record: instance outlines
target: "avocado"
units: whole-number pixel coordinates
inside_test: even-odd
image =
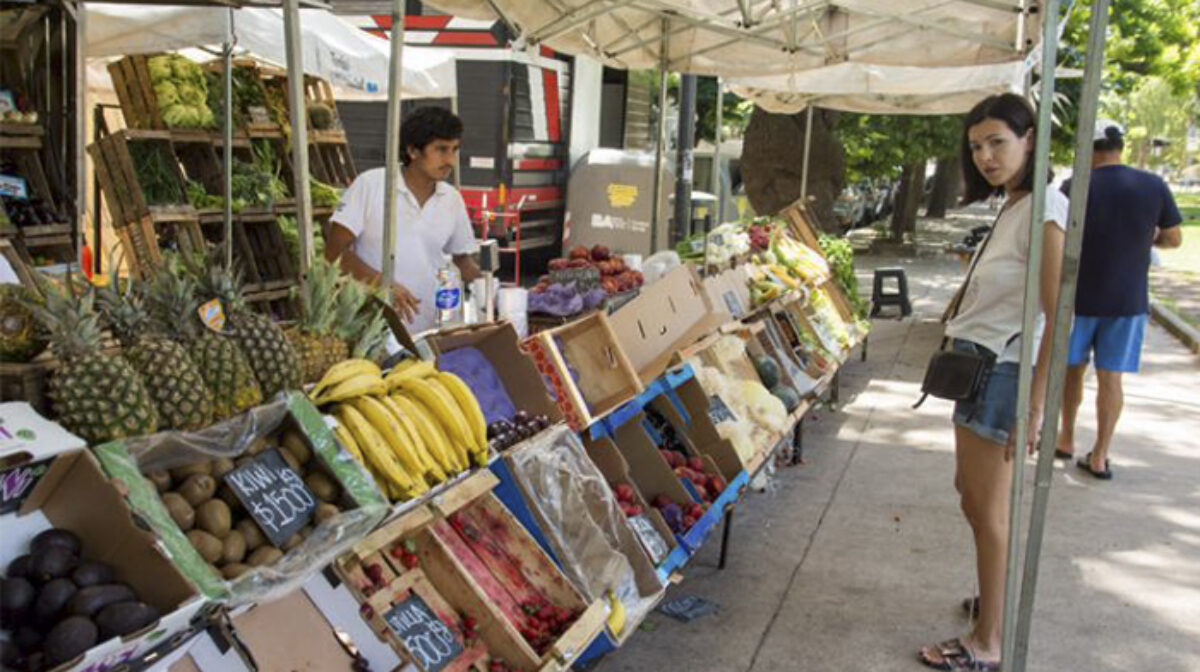
[[[6,640],[0,640],[0,665],[4,665],[6,670],[10,667],[15,667],[20,659],[21,655],[17,645]]]
[[[32,581],[44,583],[70,574],[78,564],[78,556],[65,546],[57,545],[49,545],[39,549],[34,549],[31,555],[29,577]]]
[[[90,586],[79,590],[71,601],[68,610],[71,616],[82,616],[91,618],[104,608],[115,603],[136,600],[137,596],[129,586],[121,583],[112,583]]]
[[[48,628],[58,621],[62,615],[66,606],[77,592],[76,585],[68,578],[59,578],[51,581],[43,586],[34,605],[33,615],[35,625],[44,629]]]
[[[109,605],[105,608],[95,617],[95,623],[99,627],[101,638],[106,639],[116,636],[123,636],[141,629],[152,623],[159,618],[159,611],[152,606],[142,602],[128,601]]]
[[[6,570],[6,576],[9,578],[27,578],[29,569],[30,557],[27,553],[16,558],[10,562]]]
[[[22,625],[16,631],[13,637],[13,641],[22,652],[27,653],[40,648],[44,639],[43,634],[33,627],[28,625]]]
[[[51,667],[68,661],[85,652],[98,642],[98,627],[86,617],[74,616],[66,619],[57,624],[47,635],[44,646],[46,661]]]
[[[79,556],[81,547],[81,543],[77,535],[67,530],[54,528],[42,532],[35,536],[30,544],[31,554],[35,555],[40,551],[51,546],[59,546],[67,549],[74,555]]]
[[[111,566],[98,561],[84,561],[72,572],[71,577],[76,586],[80,588],[101,584],[112,583],[115,578],[115,574]]]
[[[0,584],[0,622],[7,630],[14,627],[25,619],[36,600],[36,591],[33,585],[27,579],[20,577],[4,579]]]

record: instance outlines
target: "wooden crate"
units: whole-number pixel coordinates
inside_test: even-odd
[[[299,278],[283,238],[281,226],[274,215],[268,216],[248,216],[240,218],[240,227],[235,224],[235,231],[239,229],[244,237],[254,269],[255,285],[252,289],[266,291],[292,286]]]
[[[157,54],[140,54],[127,56],[108,65],[108,70],[124,116],[128,128],[165,130],[167,127],[160,111],[149,73],[148,61]]]
[[[222,196],[224,189],[224,173],[221,159],[218,155],[217,147],[207,134],[197,135],[173,133],[173,150],[182,170],[185,180],[185,189],[187,180],[196,182],[203,186],[207,194]],[[210,214],[223,214],[223,208],[197,209],[198,215],[203,216]]]
[[[806,208],[800,199],[780,211],[778,215],[787,222],[789,232],[798,240],[818,253],[822,258],[826,258],[818,241],[819,230],[813,226]]]
[[[282,325],[287,326],[299,319],[299,308],[294,295],[295,282],[288,286],[272,290],[248,293],[245,297],[247,304],[255,311],[266,315]]]
[[[136,222],[116,229],[117,236],[121,243],[124,260],[128,266],[131,276],[138,279],[147,279],[163,261],[162,253],[163,249],[186,254],[193,254],[204,250],[205,240],[198,220],[188,220],[157,222],[148,216]]]
[[[184,174],[175,155],[171,133],[164,131],[146,131],[122,130],[105,137],[88,147],[88,151],[93,160],[95,171],[115,228],[121,228],[148,217],[157,222],[195,220],[198,216],[186,198]],[[136,144],[161,153],[165,163],[170,166],[179,188],[179,199],[170,203],[149,203],[138,179],[130,147]]]
[[[336,561],[334,567],[363,606],[362,613],[377,635],[421,669],[470,670],[486,671],[492,658],[502,659],[519,670],[566,670],[604,626],[605,608],[601,601],[588,604],[515,517],[491,491],[499,480],[486,470],[465,479],[435,499],[381,527]],[[465,650],[453,660],[434,662],[419,653],[419,642],[402,640],[384,618],[393,605],[409,600],[415,593],[445,626],[442,642],[455,641]],[[521,603],[539,599],[571,613],[573,621],[559,637],[538,652],[519,631],[531,622]],[[478,639],[464,642],[463,617],[475,620]],[[414,547],[419,566],[409,569],[399,556]],[[489,530],[479,545],[466,541],[472,530]]]
[[[559,327],[538,332],[525,340],[522,346],[543,375],[569,426],[579,432],[641,392],[643,388],[639,375],[620,345],[609,318],[601,311]]]
[[[0,363],[0,402],[19,401],[26,401],[40,414],[46,417],[51,417],[51,404],[48,396],[50,376],[56,361],[45,353],[32,362],[26,363]]]
[[[304,84],[306,104],[319,103],[330,108],[333,113],[333,123],[329,129],[317,129],[312,122],[311,116],[306,108],[306,116],[313,141],[322,142],[347,143],[347,138],[338,111],[332,88],[328,81],[314,76],[305,76]]]
[[[315,178],[329,185],[340,187],[348,187],[358,175],[348,143],[330,143],[310,142],[309,149],[310,171]]]
[[[238,132],[248,137],[281,138],[285,135],[283,128],[271,117],[269,107],[265,105],[261,107],[257,106],[241,111],[244,118],[240,121],[236,120],[239,115],[235,112],[235,122]],[[263,67],[252,59],[244,58],[237,58],[232,60],[235,72],[249,73],[247,80],[252,81],[259,90],[264,100],[267,100],[267,90],[264,84],[264,78],[270,69]],[[221,73],[223,69],[223,63],[217,59],[204,65],[205,69],[211,72]]]

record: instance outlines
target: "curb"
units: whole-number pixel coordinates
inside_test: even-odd
[[[1151,299],[1150,304],[1150,312],[1155,321],[1176,337],[1193,353],[1200,354],[1200,331],[1193,327],[1157,300]]]

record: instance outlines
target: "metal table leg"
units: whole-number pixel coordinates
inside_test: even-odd
[[[861,361],[864,362],[867,360],[868,355],[869,335],[864,337],[862,342],[861,353]]]
[[[726,567],[727,549],[732,525],[733,513],[733,508],[729,507],[725,512],[722,525],[723,525],[722,537],[719,558],[718,569],[722,570]]]
[[[793,446],[791,463],[795,465],[803,463],[803,432],[804,418],[802,417],[797,423],[793,431]]]
[[[834,405],[840,402],[840,369],[834,374],[829,388],[830,400]]]

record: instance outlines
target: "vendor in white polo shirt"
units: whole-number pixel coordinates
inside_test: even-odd
[[[424,106],[412,112],[404,121],[401,128],[403,178],[398,186],[396,217],[396,258],[392,293],[394,305],[413,333],[433,328],[435,323],[436,274],[449,255],[460,272],[464,286],[481,275],[473,256],[477,248],[462,196],[446,181],[454,168],[463,130],[462,121],[448,110]],[[326,258],[332,261],[340,257],[343,270],[361,280],[376,285],[381,284],[385,182],[385,167],[362,173],[344,193],[333,217],[326,243]]]

